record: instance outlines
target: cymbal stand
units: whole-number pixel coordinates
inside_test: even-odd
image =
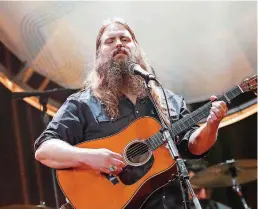
[[[237,175],[237,170],[234,163],[235,163],[235,162],[234,158],[233,160],[229,160],[225,162],[228,163],[229,163],[229,171],[232,177],[232,189],[236,192],[240,199],[242,203],[244,208],[247,209],[251,209],[247,204],[246,200],[245,199],[241,190],[241,186],[238,184],[236,179]]]

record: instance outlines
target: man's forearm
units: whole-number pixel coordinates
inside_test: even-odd
[[[58,169],[65,168],[76,167],[80,166],[80,156],[84,154],[86,150],[72,146],[69,144],[63,141],[56,139],[53,139],[46,141],[37,149],[35,154],[35,158],[43,164],[49,167]]]
[[[190,137],[188,145],[188,148],[191,153],[196,155],[200,155],[209,150],[213,145],[216,142],[218,129],[219,124],[211,124],[205,123],[204,125],[199,128],[195,131],[193,133]]]

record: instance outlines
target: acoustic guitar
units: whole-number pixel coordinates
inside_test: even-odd
[[[60,186],[64,194],[71,204],[76,209],[139,209],[143,204],[154,191],[166,184],[176,170],[175,162],[171,157],[169,151],[165,146],[166,142],[161,131],[161,125],[157,120],[150,117],[143,117],[134,121],[121,131],[111,136],[84,142],[75,146],[82,148],[107,148],[122,155],[126,166],[122,172],[117,176],[105,174],[95,170],[75,168],[57,170],[56,174]],[[208,116],[212,103],[208,103],[179,120],[173,123],[172,129],[173,137],[187,130],[200,121]],[[240,85],[236,86],[217,99],[228,103],[234,98],[244,92],[256,90],[257,84],[257,75],[243,81]]]

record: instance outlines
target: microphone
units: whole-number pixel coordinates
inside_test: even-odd
[[[134,63],[130,63],[128,69],[129,69],[129,73],[136,75],[138,75],[145,79],[146,80],[156,80],[155,76],[152,74],[148,72],[143,69],[142,68],[139,64]]]

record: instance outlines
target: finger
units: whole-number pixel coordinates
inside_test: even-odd
[[[108,169],[110,168],[103,168],[99,170],[104,173],[111,174],[112,172]]]
[[[111,164],[111,165],[122,168],[125,166],[125,163],[122,161],[115,158],[112,158],[110,162]]]
[[[215,101],[217,102],[213,102],[212,106],[214,106],[218,108],[219,109],[223,110],[227,110],[227,106],[225,102],[221,101]]]
[[[111,165],[109,169],[106,169],[109,170],[109,174],[118,175],[122,170],[122,168],[112,165],[112,167]],[[110,168],[112,168],[112,172],[110,169]]]
[[[112,157],[118,159],[118,160],[123,161],[123,159],[122,155],[119,154],[111,151],[111,153],[110,153]]]
[[[116,175],[118,175],[123,169],[118,167],[115,172],[112,172]]]
[[[222,105],[216,104],[213,105],[215,106],[212,106],[219,110],[221,117],[223,117],[227,115],[227,109],[228,111],[227,107],[221,104]]]
[[[211,117],[211,121],[215,121],[218,120],[218,119],[215,114],[211,111],[210,114]]]
[[[215,101],[217,98],[217,96],[213,95],[210,97],[210,101]]]
[[[211,120],[211,116],[210,114],[207,118],[207,122],[210,122]]]
[[[211,110],[216,116],[218,118],[222,117],[223,112],[219,109],[216,107],[211,107]]]

